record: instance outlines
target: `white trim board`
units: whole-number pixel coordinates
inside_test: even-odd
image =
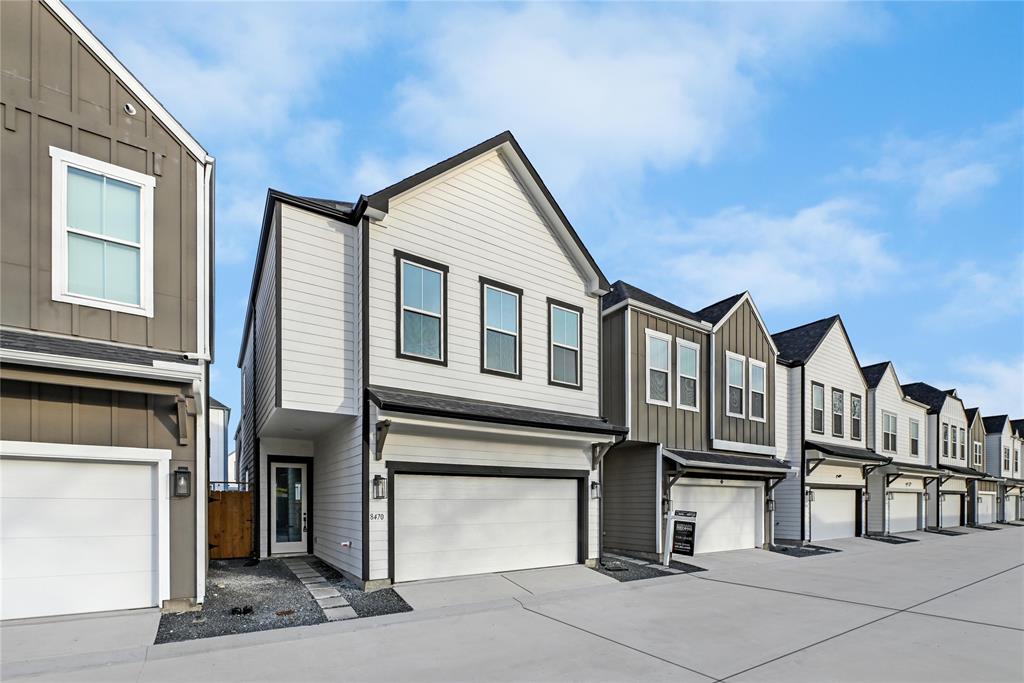
[[[0,360],[11,363],[60,369],[154,379],[178,382],[190,382],[202,376],[202,369],[200,365],[195,366],[158,361],[154,361],[152,366],[94,359],[90,359],[11,349],[0,348]]]
[[[167,449],[157,449],[14,441],[0,441],[0,458],[48,459],[57,460],[84,460],[88,461],[151,464],[156,466],[157,523],[158,539],[158,606],[170,598],[170,469],[171,451]],[[198,484],[200,480],[196,478],[193,483],[193,494],[205,502],[205,488],[199,496]]]

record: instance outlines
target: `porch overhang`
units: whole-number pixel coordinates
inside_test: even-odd
[[[671,449],[662,449],[662,455],[674,465],[665,473],[676,480],[686,475],[713,476],[726,478],[734,476],[767,480],[770,489],[786,477],[791,468],[788,464],[773,457],[724,452],[712,452]]]
[[[870,450],[834,444],[829,444],[807,440],[804,444],[808,476],[818,467],[826,462],[837,465],[851,467],[859,467],[864,478],[877,469],[891,464],[893,459],[890,457],[882,456]]]

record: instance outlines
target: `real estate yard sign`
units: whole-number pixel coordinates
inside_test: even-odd
[[[694,551],[696,524],[696,511],[677,510],[666,517],[665,531],[666,535],[664,543],[663,564],[668,567],[672,554],[680,554],[690,556],[694,556]]]

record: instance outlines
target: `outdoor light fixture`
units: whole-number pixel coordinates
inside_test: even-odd
[[[775,502],[773,498],[769,498],[767,501],[767,510],[772,513],[775,509]]]
[[[187,497],[191,495],[191,473],[187,467],[178,467],[173,474],[173,493],[174,497]]]
[[[894,500],[894,492],[891,492],[891,491],[887,493],[887,497],[889,501]]]
[[[379,500],[387,498],[387,481],[382,475],[376,474],[372,480],[373,490],[373,498]]]
[[[590,483],[590,491],[592,499],[601,499],[601,486],[600,482],[594,481]]]
[[[925,492],[924,494],[924,498],[925,500],[929,500],[930,498],[930,494],[929,492]]]
[[[863,496],[863,500],[866,502],[870,501],[871,497],[871,495],[869,491],[864,491]]]

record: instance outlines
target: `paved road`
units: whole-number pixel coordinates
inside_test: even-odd
[[[26,681],[255,681],[470,681],[624,680],[720,681],[1024,681],[1024,526],[997,531],[973,531],[957,538],[918,533],[919,542],[896,546],[860,539],[833,543],[844,552],[801,560],[768,553],[725,555],[707,559],[708,572],[413,612],[403,615],[147,648],[144,657],[124,653],[121,664],[42,674]]]

